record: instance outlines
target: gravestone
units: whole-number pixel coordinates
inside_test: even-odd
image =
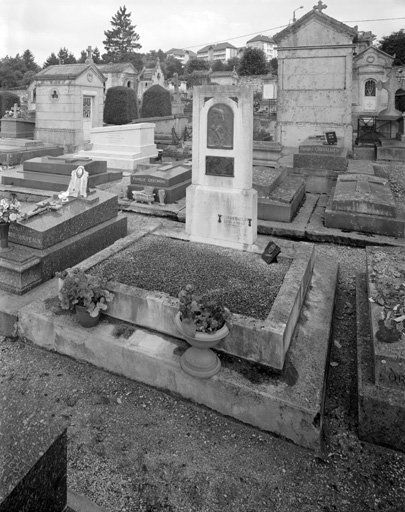
[[[191,166],[185,165],[178,165],[166,164],[158,167],[152,166],[144,170],[138,171],[130,176],[130,184],[128,187],[127,198],[132,199],[132,191],[141,191],[144,187],[149,186],[153,187],[153,192],[157,198],[160,190],[164,192],[163,201],[166,205],[172,203],[186,196],[186,188],[191,184]]]
[[[193,136],[192,185],[186,189],[186,232],[190,235],[190,240],[226,246],[244,250],[252,250],[257,236],[257,192],[252,187],[253,86],[203,86],[195,87],[193,93]]]
[[[107,171],[107,163],[101,160],[97,161],[87,157],[67,154],[59,156],[45,156],[33,158],[23,162],[23,168],[4,175],[2,179],[2,184],[52,191],[59,192],[67,189],[71,179],[71,174],[77,167],[82,166],[88,174],[88,183],[89,187],[93,187],[116,180],[121,179],[122,173]]]
[[[358,34],[358,30],[340,22],[322,12],[327,6],[318,4],[310,11],[273,37],[277,44],[278,72],[278,97],[276,135],[276,141],[286,147],[298,147],[310,134],[320,135],[327,131],[335,131],[345,148],[352,148],[352,76],[353,40]]]
[[[396,206],[388,181],[375,176],[360,174],[351,174],[338,176],[335,190],[331,194],[329,202],[325,211],[325,227],[377,234],[385,236],[401,237],[405,236],[405,221],[404,212]]]
[[[79,151],[80,157],[87,157],[97,160],[106,161],[108,170],[131,171],[135,170],[139,164],[146,164],[150,162],[150,159],[158,156],[156,145],[154,142],[154,123],[139,123],[119,126],[108,126],[92,129],[90,134],[91,150]]]
[[[42,201],[26,212],[26,218],[12,224],[9,233],[9,251],[0,253],[0,289],[21,295],[43,282],[52,278],[56,272],[75,265],[112,244],[117,240],[126,235],[127,217],[118,217],[118,196],[102,190],[90,190],[87,197],[70,197],[64,202],[56,196],[46,201]]]

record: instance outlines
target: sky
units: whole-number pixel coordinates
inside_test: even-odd
[[[207,44],[227,41],[237,47],[245,46],[247,41],[258,34],[272,36],[287,26],[292,20],[294,10],[297,19],[312,9],[318,0],[219,0],[68,0],[63,2],[52,0],[0,0],[0,58],[7,56],[14,57],[28,49],[33,53],[36,62],[41,66],[53,51],[56,55],[61,47],[65,47],[79,59],[82,50],[90,46],[99,48],[101,54],[106,53],[102,42],[105,38],[104,31],[111,29],[111,20],[121,6],[125,5],[138,34],[142,53],[161,49],[165,52],[172,48],[190,49],[195,52]],[[327,7],[323,12],[339,21],[363,31],[371,31],[377,36],[376,43],[382,37],[405,28],[405,0],[323,0]]]

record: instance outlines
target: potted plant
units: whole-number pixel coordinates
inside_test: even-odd
[[[76,267],[72,269],[68,269],[62,272],[57,272],[55,275],[61,280],[61,284],[58,295],[62,309],[68,309],[75,310],[79,323],[84,327],[92,327],[98,323],[100,312],[102,310],[106,310],[108,306],[107,303],[113,300],[114,295],[108,288],[108,280],[104,277],[86,274],[82,269]]]
[[[17,221],[20,217],[20,213],[21,205],[17,199],[15,194],[10,194],[10,198],[4,198],[0,199],[0,252],[11,250],[8,246],[8,236],[10,224]]]
[[[208,296],[199,296],[194,293],[194,287],[189,283],[185,288],[181,289],[178,295],[180,303],[179,310],[175,317],[175,325],[184,338],[191,346],[183,355],[181,359],[181,366],[185,372],[194,376],[205,378],[211,377],[219,371],[221,364],[219,359],[214,352],[209,349],[213,347],[229,334],[229,328],[232,324],[232,313],[223,305],[222,301]]]

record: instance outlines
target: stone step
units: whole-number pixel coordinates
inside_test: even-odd
[[[387,139],[381,141],[381,146],[377,146],[377,160],[396,161],[405,161],[405,141],[400,140],[396,139]]]

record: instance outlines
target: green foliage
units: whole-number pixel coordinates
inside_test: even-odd
[[[100,310],[106,310],[108,306],[106,303],[112,301],[114,294],[108,288],[109,284],[107,278],[87,274],[79,268],[73,268],[54,274],[64,281],[58,295],[62,309],[73,309],[75,305],[84,306],[93,318],[99,315]]]
[[[398,32],[394,32],[387,36],[382,37],[380,44],[379,49],[397,58],[393,61],[393,65],[401,65],[405,64],[405,33],[404,29],[400,29]]]
[[[190,74],[194,71],[200,71],[209,70],[210,68],[208,61],[206,61],[198,59],[190,59],[185,66],[184,71],[186,75]]]
[[[275,75],[279,74],[278,73],[278,59],[276,58],[272,58],[270,61],[270,71]]]
[[[141,118],[168,116],[172,114],[171,107],[171,100],[170,93],[168,90],[157,84],[147,89],[143,95],[142,102]]]
[[[13,93],[6,91],[0,91],[0,118],[4,116],[6,111],[8,111],[14,106],[14,102],[20,105],[20,100],[19,96]]]
[[[141,48],[141,46],[137,41],[139,40],[139,36],[135,31],[136,26],[132,25],[130,17],[132,13],[128,13],[125,6],[119,8],[119,9],[111,21],[112,29],[104,32],[106,38],[103,42],[107,53],[102,58],[107,62],[119,62],[128,61],[128,56],[134,53],[134,51]]]
[[[124,86],[117,86],[108,89],[107,92],[104,107],[104,114],[103,119],[106,124],[119,125],[128,124],[139,117],[137,96],[135,90]]]
[[[58,55],[52,52],[45,62],[43,67],[45,68],[51,65],[68,64],[73,64],[77,63],[77,60],[72,52],[71,52],[65,47],[59,49]]]
[[[94,63],[97,64],[102,64],[103,62],[98,47],[95,47],[92,51],[92,58]],[[85,63],[86,60],[88,56],[88,54],[87,50],[81,50],[81,55],[77,62],[80,63]]]
[[[268,71],[267,63],[265,53],[260,48],[255,48],[247,47],[244,52],[239,65],[238,71],[239,75],[243,76],[250,75],[259,75],[266,74]]]
[[[215,298],[206,296],[202,297],[194,294],[194,287],[189,283],[185,288],[181,289],[178,295],[180,302],[181,321],[187,332],[190,336],[195,336],[196,332],[213,333],[220,329],[226,324],[229,326],[232,324],[232,313],[223,305],[222,300],[216,300]]]
[[[226,64],[221,61],[222,60],[215,60],[212,64],[212,71],[223,71],[227,70],[226,68]]]
[[[27,49],[22,56],[18,54],[14,57],[7,56],[0,60],[0,88],[6,89],[8,88],[24,86],[29,84],[32,77],[34,75],[41,69],[35,62],[32,53]]]
[[[170,56],[162,63],[161,63],[166,79],[171,79],[174,75],[176,72],[179,76],[183,74],[184,69],[183,65],[180,60],[172,56]]]

